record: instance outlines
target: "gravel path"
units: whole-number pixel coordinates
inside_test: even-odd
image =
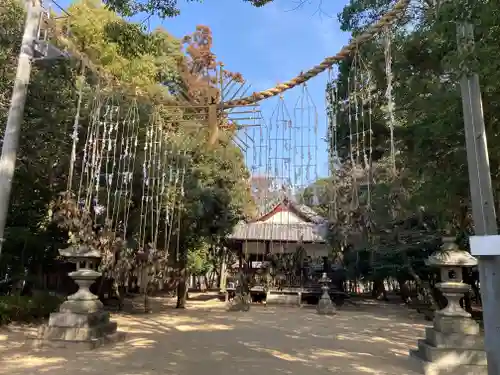
[[[90,351],[76,352],[70,349],[34,351],[23,344],[23,338],[33,330],[25,327],[10,327],[0,332],[0,374],[19,375],[35,374],[70,375],[237,375],[305,374],[312,375],[328,374],[357,375],[364,374],[405,375],[416,375],[408,358],[408,350],[416,345],[417,339],[423,337],[426,322],[402,307],[375,303],[341,309],[336,316],[327,317],[316,315],[314,309],[306,308],[266,307],[256,306],[247,313],[226,312],[222,303],[213,301],[201,302],[189,302],[188,309],[181,311],[171,308],[172,300],[156,299],[153,304],[154,313],[145,315],[135,314],[131,315],[121,314],[114,315],[113,319],[118,321],[120,330],[128,333],[124,342]]]

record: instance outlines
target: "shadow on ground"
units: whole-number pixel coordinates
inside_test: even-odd
[[[425,321],[416,317],[409,317],[410,312],[404,308],[379,303],[373,304],[364,303],[357,307],[341,309],[336,316],[318,316],[313,309],[255,306],[247,313],[226,312],[223,303],[212,300],[203,302],[191,301],[187,310],[175,310],[171,299],[159,298],[152,300],[153,314],[116,314],[113,318],[119,322],[119,329],[127,332],[126,340],[111,347],[105,347],[92,351],[75,352],[70,349],[35,351],[23,344],[24,336],[34,331],[36,327],[20,327],[12,326],[0,332],[0,374],[21,375],[30,374],[115,375],[196,375],[200,374],[229,375],[241,373],[246,375],[263,374],[329,374],[333,372],[344,375],[364,374],[413,375],[408,358],[408,350],[416,345],[417,339],[424,336]]]

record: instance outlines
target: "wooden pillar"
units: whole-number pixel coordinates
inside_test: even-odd
[[[223,247],[222,252],[220,270],[220,274],[219,272],[220,277],[219,284],[219,288],[221,292],[226,292],[227,282],[227,272],[226,268],[227,256],[227,252],[225,247]]]
[[[240,244],[239,255],[239,265],[238,267],[240,272],[242,271],[243,267],[243,243]]]

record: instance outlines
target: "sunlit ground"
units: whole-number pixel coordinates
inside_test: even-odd
[[[320,374],[337,374],[341,375],[362,374],[415,375],[408,359],[408,350],[416,345],[417,339],[424,336],[425,321],[402,307],[379,304],[363,304],[358,307],[349,306],[330,317],[316,315],[314,309],[255,306],[247,313],[226,312],[222,303],[212,301],[202,302],[190,302],[187,310],[179,311],[166,306],[173,303],[170,299],[155,299],[152,303],[153,313],[145,315],[137,314],[117,314],[112,317],[119,323],[119,329],[128,333],[124,342],[91,351],[76,351],[69,349],[35,351],[23,344],[23,339],[35,328],[13,327],[0,331],[0,374],[24,374],[77,375],[81,374],[118,375],[195,375],[204,374],[223,375]]]

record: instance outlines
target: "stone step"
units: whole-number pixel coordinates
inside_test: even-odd
[[[428,362],[451,363],[458,363],[468,365],[486,365],[487,362],[486,357],[486,351],[474,349],[454,348],[434,347],[424,340],[418,340],[418,351],[421,358]]]
[[[449,361],[429,362],[422,358],[420,350],[410,350],[410,363],[413,370],[417,372],[422,373],[425,375],[487,375],[488,372],[486,364],[482,365],[475,365],[459,364],[458,361],[451,359]]]
[[[104,345],[111,345],[115,343],[120,342],[125,340],[126,336],[125,332],[117,331],[111,334],[107,334],[101,337],[87,340],[81,340],[77,341],[71,340],[61,340],[55,339],[51,340],[43,339],[31,339],[31,347],[37,349],[54,348],[58,349],[63,348],[70,348],[75,351],[82,350],[90,350],[95,349]]]
[[[96,313],[84,314],[78,314],[65,312],[61,312],[51,313],[49,319],[48,326],[67,327],[75,327],[73,328],[97,326],[109,323],[110,319],[110,314],[105,311],[94,312]]]
[[[266,296],[266,305],[290,305],[301,306],[301,293],[288,293],[272,292],[268,292]]]
[[[440,347],[460,348],[471,349],[484,350],[484,340],[483,336],[478,334],[474,335],[468,335],[460,333],[445,333],[437,331],[433,328],[429,327],[430,328],[426,328],[426,342],[432,346],[442,348]]]
[[[86,341],[100,338],[106,335],[112,334],[116,332],[117,326],[116,322],[109,322],[98,326],[86,327],[62,327],[45,325],[39,328],[38,334],[38,338],[44,340],[55,340],[78,341]]]
[[[446,334],[451,333],[461,333],[471,335],[476,335],[480,333],[480,328],[477,322],[467,317],[454,317],[437,314],[435,314],[434,321],[434,326],[433,324],[435,330]]]

